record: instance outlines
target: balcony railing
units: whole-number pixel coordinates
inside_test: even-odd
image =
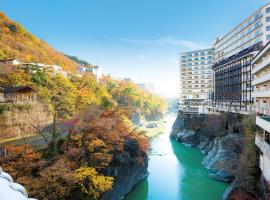
[[[262,152],[264,156],[267,156],[270,160],[270,144],[265,140],[263,135],[259,134],[256,134],[255,143],[261,151]]]
[[[259,106],[258,105],[255,107],[256,111],[257,112],[261,114],[268,115],[270,116],[270,108],[269,107]]]
[[[269,66],[270,62],[270,58],[265,58],[260,64],[256,65],[257,66],[253,68],[252,73],[253,74],[257,73],[258,72],[268,66]]]
[[[240,107],[239,105],[215,105],[217,106],[213,106],[213,109],[217,111],[230,112],[234,113],[238,113],[246,115],[248,115],[252,113],[255,113],[255,107],[251,105],[248,105],[244,106],[244,105]]]
[[[252,80],[252,85],[257,85],[265,82],[270,81],[270,74],[268,73],[265,74],[259,77],[255,77],[253,81]]]
[[[268,116],[257,116],[256,119],[256,124],[264,130],[270,133],[270,117]]]
[[[252,97],[270,97],[270,89],[267,89],[263,90],[256,90],[252,93]]]

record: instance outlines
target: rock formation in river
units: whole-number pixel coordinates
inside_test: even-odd
[[[214,179],[226,182],[231,182],[233,179],[232,170],[237,166],[237,162],[241,149],[242,138],[241,134],[235,132],[231,129],[227,131],[221,132],[215,132],[223,129],[224,124],[224,119],[220,116],[209,116],[203,115],[192,117],[187,117],[179,114],[172,128],[171,137],[175,138],[178,141],[186,145],[199,148],[205,156],[202,163],[204,167],[210,170],[210,176]]]
[[[187,116],[180,113],[172,127],[171,136],[183,144],[198,148],[205,155],[202,164],[206,168],[210,170],[209,176],[214,179],[225,182],[230,182],[231,184],[224,193],[222,199],[224,200],[235,199],[236,196],[245,196],[245,199],[255,199],[258,195],[257,183],[259,179],[259,171],[257,163],[258,159],[258,154],[254,145],[254,136],[256,131],[255,116],[244,116],[239,114],[229,113],[192,116]]]
[[[112,190],[106,193],[102,196],[101,200],[120,200],[124,198],[132,189],[135,185],[136,185],[143,179],[148,176],[148,169],[147,171],[148,165],[148,157],[149,156],[145,155],[145,160],[141,163],[136,162],[131,160],[120,167],[117,167],[109,169],[109,174],[113,175],[116,179]]]

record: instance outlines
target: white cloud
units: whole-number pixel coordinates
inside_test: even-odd
[[[207,48],[206,46],[199,43],[195,41],[186,40],[182,39],[179,39],[175,37],[169,36],[165,36],[167,37],[163,37],[152,40],[148,40],[132,39],[122,39],[121,41],[132,44],[139,44],[150,45],[169,46],[180,46],[190,50]]]

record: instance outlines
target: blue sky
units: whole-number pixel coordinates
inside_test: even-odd
[[[172,96],[178,96],[178,52],[210,47],[216,37],[227,32],[261,6],[269,2],[264,0],[148,0],[35,0],[0,0],[0,10],[6,14],[12,19],[19,22],[35,35],[47,42],[58,50],[67,54],[75,55],[90,62],[101,66],[104,72],[120,78],[131,78],[137,82],[154,82],[157,91]]]

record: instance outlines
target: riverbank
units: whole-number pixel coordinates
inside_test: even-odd
[[[141,126],[138,127],[138,130],[144,133],[144,135],[150,138],[156,137],[163,133],[166,129],[166,120],[162,119],[155,121],[143,121]]]
[[[245,128],[243,124],[244,117],[231,113],[194,116],[187,116],[180,113],[174,123],[172,129],[170,136],[178,142],[182,143],[185,145],[197,148],[205,155],[201,163],[205,168],[210,170],[209,177],[222,182],[231,183],[231,185],[223,195],[223,199],[230,199],[231,194],[237,191],[238,186],[237,185],[237,170],[242,167],[240,161],[244,147],[245,136],[244,131]],[[247,182],[248,184],[248,180],[243,180]],[[243,175],[243,171],[241,175]]]

